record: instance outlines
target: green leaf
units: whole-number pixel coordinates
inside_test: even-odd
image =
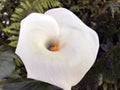
[[[16,46],[18,40],[18,37],[19,33],[20,23],[12,23],[10,26],[3,29],[4,33],[6,33],[8,35],[8,39],[7,39],[10,43],[7,44],[13,47],[17,47]]]
[[[26,71],[24,66],[21,60],[14,52],[13,48],[12,48],[8,46],[3,45],[5,46],[0,46],[0,72],[3,72],[1,73],[0,74],[0,80],[10,78],[26,78]]]
[[[62,89],[47,83],[33,80],[31,79],[7,79],[9,80],[4,80],[0,82],[0,90],[64,90]]]
[[[115,2],[112,2],[108,4],[109,9],[110,8],[113,19],[116,12],[120,12],[120,5],[119,4]]]
[[[9,45],[13,47],[16,47],[17,43],[17,41],[13,41],[8,44]]]
[[[120,3],[120,0],[117,0],[118,3]]]
[[[103,90],[107,90],[107,85],[106,82],[103,86]]]
[[[10,76],[15,69],[15,66],[13,60],[16,56],[12,51],[6,49],[8,48],[4,46],[0,46],[0,73],[1,71],[0,75],[0,79],[6,78]]]
[[[120,77],[120,43],[119,43],[116,45],[104,55],[100,61],[101,61],[100,64],[101,62],[101,67],[100,65],[103,74],[104,80],[104,82],[111,84],[114,84],[116,81],[117,83],[117,81]]]
[[[16,36],[12,36],[7,39],[11,41],[18,40],[18,37]]]
[[[79,5],[73,5],[75,6],[71,6],[70,9],[72,11],[76,12],[76,13],[80,12],[80,8]]]

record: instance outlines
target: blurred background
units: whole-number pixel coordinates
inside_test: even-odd
[[[27,73],[22,62],[18,56],[14,53],[19,35],[20,21],[24,18],[29,14],[33,12],[36,12],[43,13],[47,10],[51,8],[59,7],[63,7],[68,9],[70,10],[80,18],[86,24],[97,32],[100,40],[100,47],[96,62],[78,85],[74,86],[73,86],[72,90],[120,90],[120,0],[0,0],[0,90],[63,90],[59,88],[43,82],[37,81],[31,79],[27,79]]]

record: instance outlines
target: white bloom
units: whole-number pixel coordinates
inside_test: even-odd
[[[53,9],[49,10],[43,14],[37,13],[33,13],[29,15],[24,19],[21,22],[20,34],[17,47],[16,49],[16,53],[20,56],[23,62],[24,63],[28,73],[28,78],[31,78],[42,81],[47,82],[60,87],[66,90],[70,90],[72,86],[76,85],[83,77],[86,74],[93,64],[96,58],[99,46],[99,42],[97,34],[90,28],[87,26],[77,17],[70,11],[64,8],[55,8],[57,9]],[[52,48],[54,49],[55,47],[55,52]]]

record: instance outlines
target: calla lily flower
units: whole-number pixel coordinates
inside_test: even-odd
[[[32,13],[25,18],[21,21],[20,33],[18,43],[16,50],[16,52],[20,57],[22,60],[25,66],[28,73],[28,78],[30,78],[46,82],[55,85],[64,89],[65,90],[71,90],[71,87],[75,85],[81,80],[91,67],[94,63],[96,58],[99,46],[99,41],[96,32],[83,23],[79,18],[70,11],[64,8],[55,8],[47,11],[43,14],[37,13]]]

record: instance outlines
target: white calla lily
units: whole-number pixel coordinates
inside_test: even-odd
[[[65,90],[71,90],[71,87],[77,84],[83,77],[86,74],[93,64],[96,58],[99,46],[99,42],[97,34],[90,28],[87,26],[77,17],[70,11],[64,8],[57,8],[49,10],[44,14],[36,13],[33,13],[29,15],[24,19],[21,22],[20,34],[17,47],[16,49],[16,53],[20,56],[23,62],[24,63],[28,73],[28,78],[31,78],[53,84],[62,88]]]

